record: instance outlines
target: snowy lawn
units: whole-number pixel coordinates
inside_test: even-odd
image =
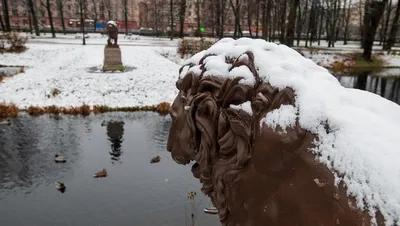
[[[283,128],[291,127],[298,118],[301,127],[317,135],[320,139],[315,141],[316,147],[311,151],[316,154],[316,159],[327,166],[335,177],[335,183],[343,180],[347,187],[348,195],[356,197],[358,208],[365,208],[375,220],[375,210],[380,209],[386,221],[386,225],[392,225],[400,222],[400,106],[375,94],[361,90],[345,88],[325,69],[317,65],[310,60],[303,57],[297,52],[283,45],[278,45],[260,40],[255,40],[243,38],[238,40],[228,39],[223,39],[207,50],[197,54],[185,62],[195,64],[188,70],[198,75],[201,71],[199,61],[204,55],[213,54],[217,55],[207,58],[205,67],[208,71],[202,76],[221,76],[225,78],[244,77],[239,83],[254,85],[255,81],[251,72],[247,67],[242,67],[240,74],[229,70],[232,65],[225,63],[225,58],[238,57],[248,50],[254,53],[256,67],[260,77],[263,81],[281,89],[287,87],[292,87],[296,94],[296,101],[295,106],[282,106],[278,109],[267,114],[260,124],[275,127],[279,125]],[[234,108],[242,107],[245,112],[253,112],[248,103]],[[326,132],[325,123],[329,125],[330,131]]]
[[[137,68],[126,73],[90,73],[89,67],[102,67],[104,54],[104,46],[94,45],[60,45],[28,44],[28,50],[21,54],[6,54],[0,55],[0,64],[7,65],[21,65],[28,66],[24,73],[5,79],[0,85],[0,102],[13,102],[20,108],[26,108],[30,106],[37,106],[41,107],[55,105],[61,107],[88,105],[106,105],[110,107],[126,107],[155,105],[165,101],[172,101],[176,94],[175,83],[179,66],[157,53],[157,48],[149,47],[121,46],[123,65]],[[55,96],[51,95],[52,89],[57,89],[61,92]]]

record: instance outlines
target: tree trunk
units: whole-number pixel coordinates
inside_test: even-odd
[[[262,10],[262,38],[265,40],[267,40],[268,36],[268,29],[267,12],[267,4],[266,2],[270,0],[262,0],[262,6],[261,4]]]
[[[233,0],[229,0],[234,15],[235,25],[234,38],[240,37],[244,36],[243,35],[240,24],[240,7],[239,0],[236,0],[234,5]]]
[[[288,0],[283,0],[282,3],[280,10],[280,29],[281,27],[280,34],[280,43],[285,43],[285,39],[286,21],[287,1]]]
[[[301,10],[301,7],[299,3],[298,7],[299,11],[298,13],[296,25],[297,39],[297,46],[299,46],[300,45],[301,35],[303,31],[303,26],[306,25],[306,16],[308,8],[308,0],[306,0],[303,10]],[[308,34],[305,36],[307,37],[305,41],[307,42]],[[305,30],[308,31],[308,28]]]
[[[385,8],[385,6],[388,0],[378,1],[373,0],[371,1],[366,3],[364,13],[363,36],[363,40],[362,45],[364,50],[363,53],[363,57],[365,61],[372,61],[371,54],[372,56],[372,50],[373,44],[375,37],[376,31]]]
[[[319,12],[320,16],[319,22],[318,37],[318,46],[320,46],[322,28],[324,16],[324,8],[322,7],[320,7],[320,14]]]
[[[385,45],[385,44],[387,37],[387,31],[389,27],[389,24],[391,13],[392,0],[390,0],[387,6],[387,11],[385,23],[383,30],[383,43],[381,43],[384,47]]]
[[[212,31],[210,32],[212,32],[211,36],[214,37],[215,37],[215,6],[214,8],[215,4],[215,0],[212,0],[211,3],[211,27]]]
[[[345,18],[344,33],[344,40],[343,44],[346,45],[347,45],[348,33],[348,29],[350,20],[351,10],[351,2],[352,1],[348,0],[347,13],[346,15],[345,13],[346,19]]]
[[[93,7],[93,11],[94,15],[93,22],[94,23],[93,26],[94,32],[96,32],[96,28],[98,16],[97,6],[95,0],[92,0]]]
[[[10,21],[9,14],[8,4],[8,0],[3,0],[2,5],[4,15],[5,27],[5,31],[9,32],[10,31],[11,31]]]
[[[196,35],[197,37],[201,36],[201,30],[200,32],[201,27],[199,26],[201,26],[200,21],[201,23],[200,18],[200,0],[196,0],[196,12],[197,30]]]
[[[174,23],[173,8],[173,0],[170,0],[170,40],[173,40],[173,35],[175,34],[173,34],[175,29],[174,28]]]
[[[252,32],[252,22],[253,8],[251,0],[248,0],[247,9],[247,22],[250,35],[250,37],[253,37]]]
[[[36,36],[40,36],[40,32],[38,24],[38,22],[35,11],[35,7],[33,1],[34,0],[28,0],[29,8],[30,12],[32,16],[34,29],[35,29],[35,34]]]
[[[64,19],[63,3],[63,0],[57,0],[58,4],[58,8],[60,15],[61,24],[63,33],[64,33],[65,36],[66,32],[66,31]]]
[[[259,7],[256,7],[256,38],[260,37],[259,36],[259,24],[260,20],[259,22],[260,18],[260,0],[257,0],[256,5]]]
[[[216,7],[215,13],[216,15],[215,14],[216,19],[215,24],[216,22],[216,33],[217,37],[221,38],[221,33],[223,33],[221,29],[221,1],[223,0],[218,0],[214,1],[216,2],[215,8]]]
[[[180,32],[179,34],[182,39],[184,36],[184,26],[186,10],[186,0],[180,0],[179,16],[180,24]]]
[[[4,25],[2,17],[0,15],[0,22],[2,30],[5,31],[6,29],[5,30],[5,25]]]
[[[288,23],[287,27],[285,44],[290,47],[292,47],[294,43],[295,27],[296,23],[296,19],[297,9],[299,4],[299,0],[292,0],[288,18]]]
[[[84,20],[84,13],[83,11],[84,7],[84,3],[83,1],[85,0],[79,0],[79,5],[80,17],[80,21],[82,36],[82,44],[85,45],[86,45],[85,35]]]
[[[52,36],[52,38],[56,38],[54,26],[53,22],[52,13],[50,2],[50,0],[46,0],[46,7],[47,11],[50,24]]]
[[[224,30],[225,20],[225,13],[226,1],[224,0],[220,0],[221,4],[221,22],[220,26],[221,34],[220,38],[223,38],[224,37],[224,33],[225,29]]]
[[[124,15],[125,31],[125,35],[129,34],[128,33],[128,0],[124,0]]]
[[[391,50],[396,40],[396,37],[399,25],[400,7],[400,1],[398,1],[395,13],[390,31],[389,36],[383,48],[383,50]]]

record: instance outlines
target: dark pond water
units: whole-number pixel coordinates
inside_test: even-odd
[[[188,191],[196,191],[195,207],[196,225],[219,225],[217,216],[203,214],[203,208],[210,205],[210,200],[200,193],[200,182],[192,177],[189,166],[176,165],[165,148],[170,122],[170,117],[161,117],[154,113],[141,113],[119,114],[114,113],[97,116],[82,117],[70,116],[44,116],[38,117],[22,116],[13,120],[11,126],[0,126],[0,224],[5,226],[28,225],[52,226],[57,225],[147,225],[151,226],[166,225],[177,226],[189,225],[189,219],[192,212],[191,203],[187,198]],[[93,179],[93,174],[106,167],[109,177]],[[54,157],[57,153],[67,157],[67,162],[63,164],[54,164]],[[55,180],[66,183],[66,190],[63,194],[55,188]],[[161,157],[161,162],[153,164],[149,163],[151,158],[158,155]],[[115,120],[105,126],[101,125],[103,121]]]
[[[379,76],[375,73],[370,71],[364,71],[355,73],[348,75],[338,75],[336,76],[340,83],[345,87],[350,88],[354,88],[368,91],[377,94],[398,104],[400,104],[400,71],[398,76],[389,75],[387,76]],[[380,72],[379,75],[385,74],[385,72]]]

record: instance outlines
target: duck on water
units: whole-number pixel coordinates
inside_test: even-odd
[[[11,121],[8,119],[4,119],[6,120],[0,120],[0,125],[11,125]]]

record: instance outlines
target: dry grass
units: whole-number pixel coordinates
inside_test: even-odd
[[[61,91],[59,89],[55,88],[54,87],[51,91],[51,95],[54,97],[55,97],[61,93]]]
[[[4,102],[2,103],[0,103],[0,118],[3,117],[14,117],[18,116],[19,110],[16,106],[15,104],[8,104]]]
[[[20,111],[26,112],[32,116],[37,116],[45,114],[52,114],[56,115],[60,114],[73,115],[80,115],[87,116],[92,113],[97,114],[109,112],[124,112],[147,111],[151,111],[160,113],[161,115],[165,115],[169,112],[170,104],[166,102],[163,102],[156,106],[130,107],[115,107],[101,106],[95,105],[92,110],[89,105],[84,105],[77,107],[58,107],[54,105],[50,106],[44,107],[31,106],[26,109],[20,109],[14,104],[8,104],[4,103],[0,104],[0,117],[16,117]]]
[[[372,58],[372,62],[368,62],[364,60],[361,54],[357,53],[352,53],[348,54],[344,54],[345,58],[344,60],[337,60],[332,63],[329,67],[332,71],[343,71],[347,69],[379,69],[384,68],[384,62],[378,56],[382,54],[375,54]]]
[[[156,111],[161,114],[164,115],[168,114],[171,106],[170,105],[170,104],[166,102],[161,102],[163,103],[158,104],[156,108]]]

